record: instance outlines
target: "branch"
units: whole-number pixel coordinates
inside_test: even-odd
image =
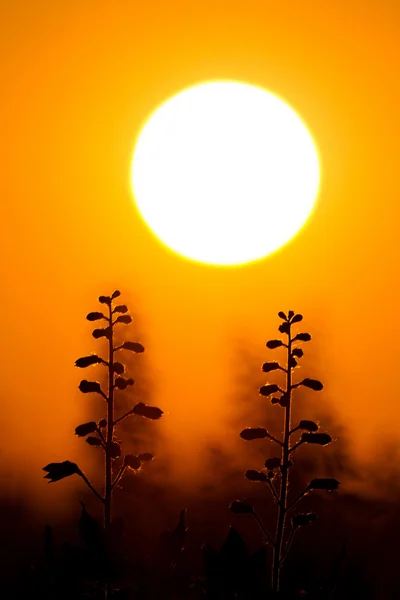
[[[123,465],[120,469],[117,475],[112,483],[112,489],[116,486],[122,477],[127,467],[126,465]]]
[[[283,443],[276,438],[272,435],[267,432],[267,437],[282,447],[283,447]]]
[[[252,513],[258,524],[261,530],[269,543],[274,547],[275,547],[275,543],[271,537],[266,530],[261,520],[255,511],[254,512],[254,509]]]
[[[98,491],[95,489],[91,483],[83,473],[81,470],[78,474],[80,475],[85,482],[89,488],[96,496],[100,501],[104,503],[105,501],[104,497],[100,495]]]
[[[300,441],[296,443],[293,447],[289,449],[289,454],[290,454],[295,451],[298,447],[304,443],[305,443],[304,440],[300,440]]]
[[[293,539],[294,535],[298,528],[292,527],[292,529],[287,543],[282,555],[281,556],[279,564],[281,567],[290,549]]]
[[[297,426],[296,427],[292,429],[289,433],[289,435],[291,435],[295,432],[299,430],[300,428],[301,427]]]
[[[301,492],[294,502],[292,502],[287,509],[287,512],[291,510],[306,494],[310,491],[309,487],[307,487]]]
[[[105,449],[106,440],[105,439],[99,427],[98,428],[97,426],[96,431],[100,438],[103,444],[103,448]]]
[[[271,480],[269,479],[268,478],[267,482],[273,496],[276,502],[279,503],[279,498],[275,488]]]
[[[131,409],[128,411],[120,417],[113,422],[113,426],[117,425],[120,422],[129,416],[133,414],[133,409]]]

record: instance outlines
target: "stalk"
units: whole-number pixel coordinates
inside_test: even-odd
[[[105,467],[105,491],[104,514],[104,522],[105,536],[107,543],[109,540],[109,534],[111,522],[112,494],[112,469],[111,448],[113,439],[114,421],[114,375],[113,368],[114,356],[113,337],[112,314],[112,305],[110,301],[109,308],[109,324],[110,328],[109,345],[109,364],[108,371],[109,385],[107,405],[107,428],[106,447],[105,452],[106,456]],[[107,580],[105,592],[105,600],[107,600],[111,597],[112,589],[111,581]]]
[[[287,400],[285,407],[285,424],[283,445],[282,449],[281,478],[280,494],[278,506],[278,517],[273,558],[272,588],[275,595],[280,591],[280,571],[282,563],[282,548],[287,510],[288,477],[289,465],[290,438],[291,424],[291,395],[292,391],[291,372],[291,352],[292,344],[290,323],[289,325],[287,351],[287,369],[286,388],[285,392]]]

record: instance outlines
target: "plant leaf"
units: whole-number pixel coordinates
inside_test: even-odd
[[[107,337],[105,338],[110,339],[112,332],[111,327],[107,327],[107,328],[96,329],[92,332],[92,336],[96,339],[98,339],[102,337]]]
[[[101,393],[101,389],[100,384],[99,382],[92,381],[82,380],[79,385],[79,390],[83,393]]]
[[[100,296],[98,299],[98,300],[100,303],[110,305],[111,303],[111,298],[107,296]]]
[[[293,310],[289,310],[288,314],[288,318],[289,320],[292,319],[295,313]]]
[[[75,430],[75,435],[79,436],[80,437],[84,437],[89,434],[95,432],[97,428],[97,424],[94,422],[87,422],[76,427]]]
[[[157,407],[149,406],[141,402],[140,402],[132,409],[132,413],[140,416],[154,420],[161,418],[163,411]]]
[[[302,527],[306,526],[317,519],[317,517],[316,513],[308,513],[306,514],[298,514],[293,516],[292,519],[292,524],[294,528]]]
[[[286,314],[282,311],[281,310],[278,314],[279,318],[280,318],[286,321],[287,319]]]
[[[298,385],[302,385],[311,389],[315,391],[321,391],[323,388],[323,384],[319,381],[314,379],[308,378],[306,378]]]
[[[121,294],[122,293],[118,290],[115,290],[111,296],[111,298],[112,300],[120,296]]]
[[[272,362],[267,362],[263,364],[262,369],[263,372],[270,372],[281,368],[278,362],[274,361]]]
[[[247,428],[245,429],[240,433],[240,437],[245,440],[249,441],[257,439],[267,438],[268,436],[266,429],[262,428],[258,427],[260,428]]]
[[[144,348],[141,343],[127,341],[122,344],[120,348],[132,351],[136,353],[140,353],[144,352]]]
[[[86,442],[91,446],[101,446],[102,444],[101,440],[99,438],[91,436],[90,436],[86,438]]]
[[[99,312],[91,312],[87,314],[86,319],[89,321],[95,321],[101,319],[106,319],[105,315],[103,313]]]
[[[276,384],[269,384],[262,386],[259,391],[262,396],[269,396],[279,391],[279,386]]]
[[[289,323],[285,321],[285,322],[281,324],[278,328],[278,330],[282,333],[288,334],[290,330],[290,325]]]
[[[294,348],[292,351],[292,356],[294,357],[301,358],[304,354],[303,350],[300,348]]]
[[[272,349],[279,348],[277,347],[283,346],[283,342],[280,340],[269,340],[266,344],[267,348]]]
[[[124,313],[128,312],[128,307],[125,305],[118,305],[113,309],[113,313]]]
[[[292,356],[291,358],[290,356],[289,363],[289,368],[295,368],[298,364],[295,358]]]
[[[99,421],[98,426],[100,428],[105,428],[107,425],[107,420],[103,418]]]
[[[270,458],[265,461],[265,467],[270,471],[271,471],[281,466],[281,459],[277,457],[272,457],[274,458]]]
[[[332,439],[330,435],[326,433],[303,433],[300,439],[304,442],[312,444],[316,444],[324,446],[327,445],[332,442]]]
[[[150,453],[142,453],[138,455],[139,460],[142,462],[148,462],[154,459],[154,456]]]
[[[311,340],[311,335],[308,333],[299,333],[294,337],[292,341],[294,342],[296,341],[300,341],[307,342]]]
[[[114,324],[121,323],[128,324],[132,322],[132,319],[130,315],[120,315],[115,319]]]
[[[332,491],[336,490],[339,486],[340,482],[333,478],[315,478],[310,482],[309,486],[308,486],[310,490],[319,490]]]
[[[254,510],[251,504],[236,500],[237,501],[233,501],[230,505],[229,508],[233,513],[237,515],[242,514],[253,514]]]
[[[264,472],[260,471],[252,470],[247,470],[245,474],[245,476],[249,481],[258,482],[267,482],[268,480],[267,476]]]
[[[303,315],[299,314],[295,314],[291,320],[291,324],[293,324],[299,322],[303,320]]]
[[[62,462],[54,463],[50,463],[42,468],[48,474],[43,477],[49,479],[49,483],[52,482],[58,481],[74,474],[80,474],[81,472],[77,464],[67,460]]]
[[[127,379],[123,377],[117,377],[115,380],[115,387],[119,389],[120,390],[125,390],[128,386],[132,386],[134,384],[134,380],[131,378]]]
[[[307,420],[301,420],[298,426],[299,429],[303,429],[312,432],[318,431],[319,427],[318,424],[313,421]]]
[[[113,367],[113,369],[114,373],[121,374],[123,374],[125,369],[124,365],[122,363],[118,362],[114,362]]]
[[[75,365],[76,366],[80,368],[84,368],[95,364],[102,363],[103,361],[99,356],[95,355],[91,355],[89,356],[83,357],[76,360]]]
[[[141,461],[139,457],[135,455],[129,454],[125,456],[124,461],[124,466],[126,466],[134,470],[136,470],[140,469],[141,465]]]

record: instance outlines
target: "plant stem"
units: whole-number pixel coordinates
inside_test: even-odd
[[[110,334],[109,341],[109,352],[108,369],[109,385],[107,413],[107,428],[106,447],[105,452],[106,456],[105,473],[105,491],[104,514],[104,524],[106,540],[109,541],[109,535],[111,520],[112,486],[112,468],[111,449],[113,440],[114,426],[114,375],[113,366],[114,358],[113,337],[112,314],[111,302],[110,300],[109,311]],[[105,594],[105,600],[109,600],[111,596],[112,590],[111,582],[107,579]]]
[[[272,581],[272,589],[274,594],[278,593],[280,589],[280,575],[283,535],[284,535],[285,523],[287,508],[287,497],[289,462],[291,419],[291,399],[292,385],[291,381],[292,369],[290,365],[292,341],[291,336],[291,329],[289,324],[287,351],[287,372],[286,391],[287,403],[285,407],[285,424],[282,454],[280,496],[278,506],[278,517],[273,558]]]

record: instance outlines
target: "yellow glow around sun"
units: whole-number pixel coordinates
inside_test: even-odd
[[[222,81],[205,83],[185,90],[165,102],[151,115],[139,135],[132,160],[132,187],[138,210],[150,229],[169,248],[190,259],[216,265],[243,264],[266,256],[288,242],[306,222],[314,206],[319,186],[319,164],[317,151],[310,134],[299,116],[284,102],[276,96],[260,88],[243,83]]]

